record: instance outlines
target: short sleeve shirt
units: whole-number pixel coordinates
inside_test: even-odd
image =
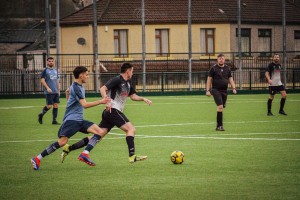
[[[57,93],[59,92],[58,89],[58,79],[59,81],[58,73],[56,69],[47,67],[48,68],[45,68],[41,74],[41,78],[44,78],[47,85],[51,88],[52,92],[53,95],[53,93]],[[44,87],[43,86],[44,94],[48,94],[47,89]]]
[[[279,86],[283,85],[281,81],[281,74],[280,76],[281,70],[281,65],[279,64],[277,64],[273,62],[269,64],[267,70],[268,71],[270,75],[270,79],[272,80],[272,84],[269,86]]]
[[[216,64],[212,66],[209,71],[208,74],[209,77],[212,77],[212,88],[214,89],[223,90],[227,90],[229,81],[229,78],[232,77],[232,74],[230,69],[228,65],[224,65],[224,67],[221,67],[217,64]]]
[[[124,107],[128,96],[129,96],[136,93],[135,89],[134,89],[129,81],[124,80],[124,78],[120,75],[109,80],[105,85],[108,89],[107,95],[111,98],[111,102],[112,108],[114,108],[122,112],[123,112]]]
[[[69,89],[70,89],[70,93],[65,112],[64,119],[63,121],[72,120],[78,121],[82,121],[84,116],[84,109],[80,103],[81,98],[82,99],[85,99],[85,91],[84,87],[76,82],[73,82]]]

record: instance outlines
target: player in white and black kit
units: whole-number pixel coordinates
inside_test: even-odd
[[[279,114],[286,115],[287,115],[284,111],[283,109],[285,104],[286,98],[287,96],[285,88],[282,83],[281,80],[281,66],[279,62],[280,59],[278,54],[275,54],[273,57],[273,62],[269,64],[265,74],[267,80],[269,84],[269,98],[267,104],[268,110],[267,115],[269,116],[273,116],[272,111],[271,113],[272,102],[276,93],[279,92],[280,92],[282,97],[280,103],[280,105]]]
[[[217,106],[217,122],[216,131],[224,131],[223,124],[223,108],[225,107],[227,99],[227,92],[228,84],[229,82],[233,90],[234,95],[235,94],[237,93],[231,72],[229,66],[225,64],[225,57],[223,54],[219,54],[217,58],[218,63],[212,66],[209,71],[208,74],[206,89],[206,95],[209,96],[213,95],[215,102]],[[211,91],[210,89],[211,85],[212,87]]]
[[[153,102],[143,97],[137,96],[135,89],[131,86],[130,80],[133,74],[133,66],[129,63],[123,63],[121,67],[121,74],[111,79],[104,85],[100,89],[101,96],[105,98],[108,97],[112,100],[107,104],[105,109],[102,114],[102,120],[98,126],[107,133],[115,126],[116,126],[122,130],[126,133],[126,141],[128,146],[129,156],[129,162],[132,163],[145,160],[148,156],[140,156],[135,154],[135,147],[134,142],[135,132],[135,128],[128,118],[124,115],[123,110],[128,96],[134,101],[143,101],[149,105]],[[62,162],[69,152],[82,147],[86,145],[90,138],[84,138],[76,143],[72,145],[67,145],[64,149],[62,155]]]

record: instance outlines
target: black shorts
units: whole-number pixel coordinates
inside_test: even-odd
[[[59,138],[63,136],[70,138],[71,137],[77,133],[77,132],[81,132],[86,134],[89,127],[90,127],[95,123],[85,120],[81,121],[70,120],[63,122],[63,123],[60,128],[58,132],[58,136]]]
[[[217,106],[222,105],[223,105],[224,109],[225,108],[227,99],[227,90],[222,90],[212,89],[212,94],[214,98],[214,100]]]
[[[128,122],[129,122],[128,118],[120,111],[116,109],[112,108],[111,111],[112,112],[104,110],[102,114],[102,120],[99,125],[100,128],[106,128],[108,133],[114,126],[117,126],[119,128]]]
[[[269,94],[271,95],[275,95],[275,94],[285,90],[285,87],[282,85],[278,86],[269,86]]]
[[[53,105],[55,103],[60,103],[59,99],[59,95],[56,93],[52,94],[48,94],[44,95],[46,96],[46,104],[49,105]]]

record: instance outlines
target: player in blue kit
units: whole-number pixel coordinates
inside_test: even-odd
[[[87,120],[83,119],[83,112],[85,108],[89,108],[101,104],[105,104],[110,102],[110,98],[108,97],[92,102],[86,102],[85,96],[85,92],[83,84],[87,82],[88,78],[88,72],[87,68],[83,67],[76,67],[73,72],[75,80],[72,84],[69,89],[69,96],[64,117],[63,122],[58,132],[58,141],[51,144],[43,151],[38,155],[31,159],[32,166],[34,170],[38,170],[40,167],[40,163],[43,158],[48,155],[52,153],[61,147],[67,144],[69,138],[76,134],[78,132],[86,133],[90,133],[94,134],[89,141],[84,151],[79,155],[78,159],[83,162],[93,167],[95,164],[89,157],[89,153],[103,136],[107,133],[97,125]]]
[[[42,111],[38,116],[38,121],[41,125],[43,122],[43,117],[49,109],[50,110],[53,106],[52,117],[53,115],[52,124],[56,125],[60,125],[59,124],[56,119],[58,114],[58,104],[60,103],[59,99],[60,93],[60,86],[58,74],[57,69],[54,68],[54,60],[52,57],[48,57],[50,58],[47,58],[47,66],[43,71],[41,75],[41,81],[46,99],[46,106],[43,107]]]

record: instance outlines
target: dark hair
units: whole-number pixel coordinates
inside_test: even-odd
[[[85,72],[89,70],[87,68],[82,66],[80,66],[76,67],[73,71],[73,72],[75,79],[78,79],[80,74]]]
[[[127,70],[133,67],[130,63],[123,63],[121,67],[121,73],[125,73]]]
[[[225,57],[224,54],[220,53],[217,57],[219,58],[220,57]]]
[[[54,58],[53,57],[49,57],[48,56],[47,61],[50,60],[54,60]]]
[[[275,53],[273,56],[273,58],[278,55],[280,57],[278,53]]]

